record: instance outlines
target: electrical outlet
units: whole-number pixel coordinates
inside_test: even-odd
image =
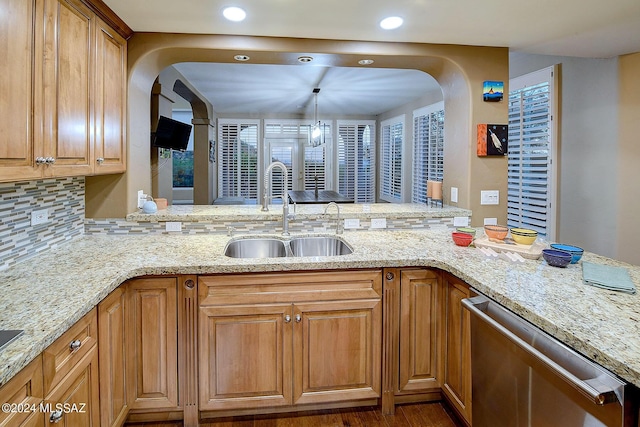
[[[344,219],[344,228],[347,229],[355,229],[360,228],[360,220],[358,219]]]
[[[31,216],[31,225],[33,226],[43,224],[49,222],[48,212],[47,208],[42,210],[38,210],[32,211]]]
[[[144,204],[147,200],[147,196],[145,195],[143,190],[138,190],[137,195],[137,202],[138,208],[142,208]]]
[[[493,218],[491,217],[489,218],[484,218],[483,223],[485,225],[497,225],[497,218]]]
[[[387,227],[386,220],[386,218],[372,218],[370,228],[373,229],[383,229]]]
[[[481,191],[481,199],[480,204],[483,205],[498,205],[499,203],[499,192],[500,191],[496,190],[487,191],[489,190],[485,191]]]
[[[182,226],[181,222],[166,222],[165,225],[165,230],[168,232],[178,232],[182,231]]]
[[[456,187],[451,187],[450,201],[453,203],[457,203],[458,201],[458,188]]]

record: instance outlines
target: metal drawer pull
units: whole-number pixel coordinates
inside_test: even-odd
[[[291,316],[287,314],[284,319],[285,323],[289,323],[291,320]]]
[[[69,347],[72,352],[77,350],[81,347],[82,343],[80,340],[75,340],[70,343]]]
[[[57,423],[62,420],[64,414],[62,410],[57,410],[53,412],[52,412],[50,416],[49,421],[52,423]]]
[[[299,323],[301,322],[301,316],[300,314],[296,314],[295,319],[296,322]]]

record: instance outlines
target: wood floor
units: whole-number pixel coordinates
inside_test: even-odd
[[[444,404],[436,402],[434,403],[408,404],[396,406],[395,416],[383,416],[379,407],[367,407],[346,409],[315,411],[296,414],[262,415],[217,419],[201,423],[200,427],[350,427],[462,427]],[[162,423],[126,424],[125,427],[177,427],[182,425],[179,421]]]

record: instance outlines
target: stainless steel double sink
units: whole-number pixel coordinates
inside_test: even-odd
[[[353,252],[352,248],[344,241],[338,237],[328,236],[310,236],[306,237],[294,237],[284,240],[273,238],[264,238],[260,237],[252,238],[241,238],[229,241],[224,250],[224,255],[234,258],[266,258],[289,257],[330,256],[343,255],[347,255]]]

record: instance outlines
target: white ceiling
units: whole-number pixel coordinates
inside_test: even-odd
[[[606,58],[640,51],[640,0],[539,0],[534,2],[521,0],[359,0],[259,0],[104,0],[106,4],[136,32],[163,32],[296,37],[309,38],[454,44],[508,47],[511,52],[598,58]],[[190,64],[177,66],[181,73],[208,98],[218,112],[262,114],[266,111],[288,113],[301,112],[299,106],[309,106],[313,87],[320,87],[319,110],[355,114],[377,114],[420,96],[415,84],[426,91],[434,87],[434,80],[420,72],[376,69],[359,70],[335,68],[244,64]],[[247,11],[247,19],[239,23],[226,21],[221,14],[222,8],[230,5],[240,6]],[[378,28],[378,21],[389,15],[403,16],[405,23],[400,29],[386,31]],[[367,107],[354,110],[348,106]]]

